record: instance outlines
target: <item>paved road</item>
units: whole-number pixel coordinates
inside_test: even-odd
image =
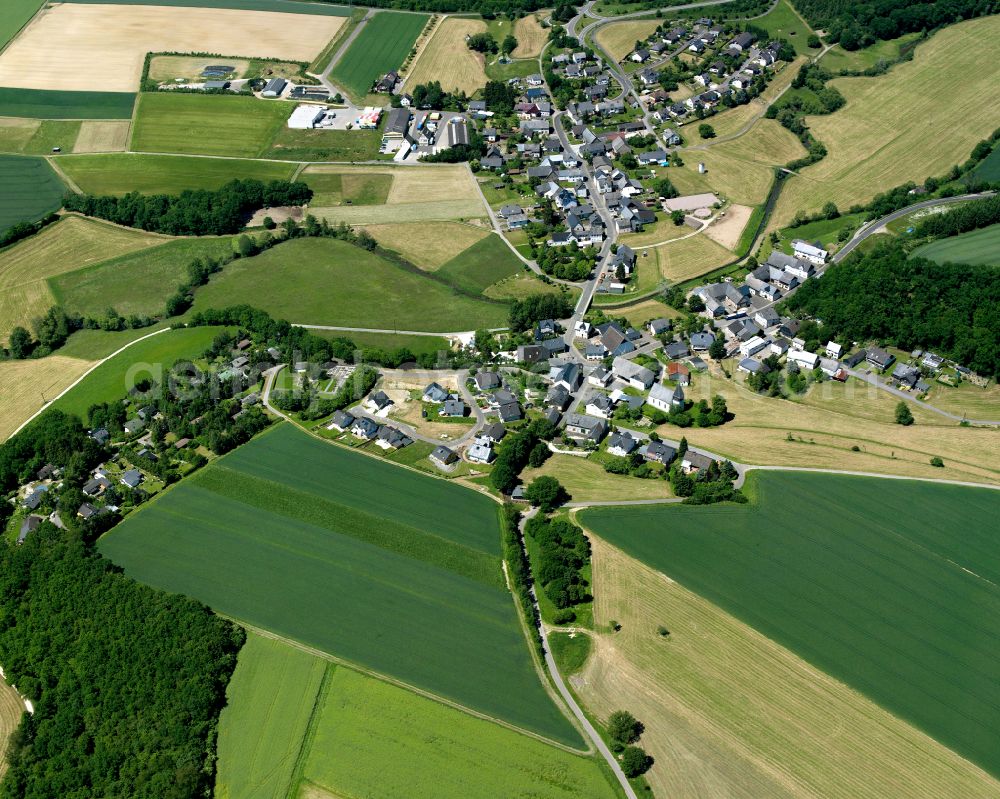
[[[901,390],[879,379],[879,375],[853,369],[846,369],[847,373],[856,378],[888,392],[919,407],[958,422],[965,421],[972,425],[991,426],[1000,426],[1000,420],[985,420],[969,419],[964,415],[953,414],[916,398],[913,393]]]
[[[542,641],[546,668],[559,693],[600,754],[604,757],[621,786],[628,799],[638,799],[616,758],[607,746],[602,738],[586,716],[567,687],[552,655],[545,626],[540,623],[538,629]],[[524,526],[527,520],[536,513],[538,509],[533,509],[522,515],[521,526],[521,545],[525,558],[528,554],[524,548]],[[541,615],[534,584],[529,589],[537,618],[541,621]]]

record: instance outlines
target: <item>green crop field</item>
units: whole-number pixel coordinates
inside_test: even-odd
[[[121,400],[134,384],[144,379],[157,379],[178,360],[196,358],[206,350],[220,330],[217,326],[173,330],[158,334],[136,344],[102,364],[62,398],[53,403],[53,407],[86,419],[87,410],[94,404]]]
[[[447,351],[451,349],[450,342],[445,337],[404,335],[358,332],[344,332],[320,330],[312,330],[314,334],[330,339],[344,337],[349,338],[360,347],[369,347],[390,350],[401,348],[407,348],[416,355],[427,354],[435,355],[442,351]]]
[[[65,187],[45,159],[0,154],[0,233],[17,223],[35,220],[60,207]]]
[[[522,270],[522,263],[497,234],[491,234],[472,245],[441,266],[435,274],[451,283],[466,293],[479,294],[498,281],[518,273]]]
[[[502,326],[507,320],[507,305],[461,294],[449,284],[425,273],[406,269],[379,256],[339,240],[318,238],[302,238],[281,244],[254,258],[241,259],[228,266],[195,293],[195,309],[219,308],[242,303],[248,303],[295,323],[401,330],[425,330],[431,332],[447,332]]]
[[[294,0],[129,0],[129,5],[150,5],[180,7],[211,8],[281,12],[314,15],[339,16],[349,16],[352,10],[348,7],[316,2],[298,2]],[[91,4],[121,4],[122,0],[64,0],[64,2]]]
[[[480,494],[442,480],[422,476],[311,437],[284,423],[182,482],[134,514],[101,540],[101,551],[138,580],[200,599],[217,611],[448,698],[489,715],[564,742],[581,745],[578,735],[541,686],[500,568],[497,506]]]
[[[959,235],[935,240],[916,249],[912,255],[923,257],[938,263],[983,264],[1000,265],[1000,223],[991,226]]]
[[[3,13],[0,17],[0,49],[6,46],[39,9],[43,3],[43,0],[5,0]]]
[[[156,153],[175,153],[253,157],[259,156],[284,124],[292,110],[292,105],[278,101],[266,101],[248,97],[186,94],[148,93],[140,96],[130,146],[132,150]]]
[[[0,87],[0,117],[25,117],[45,119],[127,119],[131,117],[136,95],[132,93],[110,92],[62,91]]]
[[[326,663],[313,656],[275,640],[249,632],[227,690],[227,704],[219,717],[218,762],[215,796],[219,799],[286,799],[295,768],[326,668]]]
[[[530,797],[534,799],[609,799],[617,795],[595,760],[571,754],[547,744],[347,668],[330,668],[326,693],[312,731],[311,746],[303,768],[304,786],[320,786],[324,796],[365,797],[407,797],[411,799],[470,799],[474,797]]]
[[[972,171],[968,177],[977,180],[992,182],[1000,181],[1000,145],[996,145],[990,154]]]
[[[369,20],[332,71],[330,77],[333,82],[359,97],[367,94],[375,80],[388,71],[399,68],[406,56],[410,51],[428,19],[428,15],[381,11]]]
[[[59,157],[58,166],[84,192],[100,195],[120,195],[133,191],[149,194],[177,194],[186,189],[217,189],[233,179],[286,180],[294,174],[294,166],[275,162],[161,155],[112,153],[108,154]]]
[[[995,744],[1000,722],[1000,667],[995,656],[1000,629],[1000,549],[996,545],[996,519],[1000,511],[1000,492],[911,481],[829,475],[764,473],[753,476],[760,502],[751,506],[598,509],[584,512],[583,521],[595,533],[702,596],[917,727],[996,776],[1000,773],[1000,751]]]
[[[145,250],[120,256],[74,271],[61,274],[49,280],[49,287],[58,303],[68,311],[86,316],[100,317],[109,308],[113,308],[125,317],[134,314],[151,316],[163,314],[167,298],[175,292],[177,287],[188,280],[187,265],[197,257],[221,257],[233,252],[232,237],[209,237],[181,239],[167,242]]]

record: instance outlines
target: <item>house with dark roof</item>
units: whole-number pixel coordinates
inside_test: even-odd
[[[383,425],[377,433],[375,442],[380,448],[398,450],[413,443],[412,439],[407,436],[396,428],[389,425]]]
[[[343,432],[351,428],[356,419],[353,415],[345,411],[341,410],[335,412],[327,426],[327,430],[335,430]]]
[[[629,432],[613,432],[608,439],[607,453],[611,455],[621,457],[625,457],[639,447],[638,443]]]
[[[674,459],[677,453],[676,449],[661,442],[651,441],[642,447],[640,451],[645,460],[662,464],[663,465],[669,465]]]
[[[608,427],[606,420],[583,414],[568,414],[566,418],[566,434],[573,439],[599,443],[607,433]]]
[[[356,419],[350,428],[352,435],[356,438],[363,440],[371,440],[377,436],[381,425],[366,417],[361,417]]]
[[[424,390],[422,397],[422,401],[429,403],[441,403],[448,399],[450,393],[436,382],[431,382]]]
[[[444,468],[455,462],[458,459],[456,453],[447,447],[439,444],[428,457],[440,467]]]
[[[886,369],[895,361],[895,357],[883,349],[875,347],[867,350],[866,361],[874,367],[880,370]]]
[[[139,470],[133,469],[129,469],[122,474],[121,481],[123,484],[130,488],[136,488],[140,485],[144,478],[143,474]]]

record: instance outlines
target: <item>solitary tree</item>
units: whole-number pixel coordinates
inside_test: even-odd
[[[518,46],[518,41],[512,34],[508,34],[504,39],[501,45],[501,51],[505,56],[509,56]]]
[[[525,496],[531,504],[538,507],[544,512],[549,512],[568,498],[566,491],[556,478],[549,476],[541,476],[532,481],[525,491]]]
[[[710,139],[716,136],[714,129],[710,124],[706,123],[701,123],[698,128],[699,134],[703,139]]]
[[[895,415],[895,419],[896,423],[904,426],[908,426],[914,424],[914,418],[906,402],[901,400],[896,406]]]
[[[715,339],[709,347],[709,354],[711,358],[717,361],[722,360],[725,356],[726,349],[722,339]]]
[[[631,744],[638,740],[644,729],[642,724],[628,711],[621,710],[611,713],[608,722],[608,734],[614,740],[624,744]]]

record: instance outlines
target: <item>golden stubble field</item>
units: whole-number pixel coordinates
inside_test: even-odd
[[[453,17],[446,17],[436,28],[409,71],[406,81],[407,88],[437,80],[445,91],[463,91],[470,95],[485,85],[487,80],[483,55],[470,50],[466,44],[466,36],[487,31],[487,26],[482,20]]]
[[[661,22],[655,19],[644,19],[646,20],[622,21],[613,22],[599,28],[594,37],[598,45],[602,48],[613,58],[619,61],[632,52],[636,41],[644,39],[654,31]]]
[[[788,180],[775,211],[775,221],[780,227],[789,223],[797,211],[815,212],[830,200],[842,208],[868,201],[876,194],[911,180],[919,183],[929,176],[939,176],[968,158],[974,145],[1000,126],[1000,105],[993,101],[997,79],[994,65],[1000,57],[1000,17],[990,16],[947,27],[917,47],[912,61],[893,67],[887,75],[870,78],[840,78],[831,82],[846,98],[847,104],[832,115],[808,117],[806,122],[816,138],[826,146],[829,154],[820,162],[802,170],[801,175]]]
[[[0,55],[0,85],[71,91],[92,90],[130,92],[138,89],[144,58],[148,52],[211,52],[239,56],[312,61],[346,21],[342,16],[303,16],[292,13],[185,7],[111,5],[58,4],[45,9]]]
[[[0,779],[4,775],[7,769],[5,754],[9,738],[19,724],[25,709],[23,702],[17,692],[4,681],[0,679]]]
[[[923,799],[930,796],[1000,797],[1000,784],[977,767],[682,586],[593,536],[594,619],[601,630],[614,618],[621,626],[619,633],[597,633],[593,653],[580,675],[570,679],[586,706],[603,719],[616,709],[627,709],[646,725],[641,744],[656,760],[647,777],[655,795],[683,799],[726,796],[730,799],[816,799]],[[667,639],[657,634],[659,624],[671,631]]]
[[[0,362],[0,397],[4,398],[0,405],[0,442],[4,441],[28,418],[70,385],[97,362],[55,355],[33,360],[12,360]]]

